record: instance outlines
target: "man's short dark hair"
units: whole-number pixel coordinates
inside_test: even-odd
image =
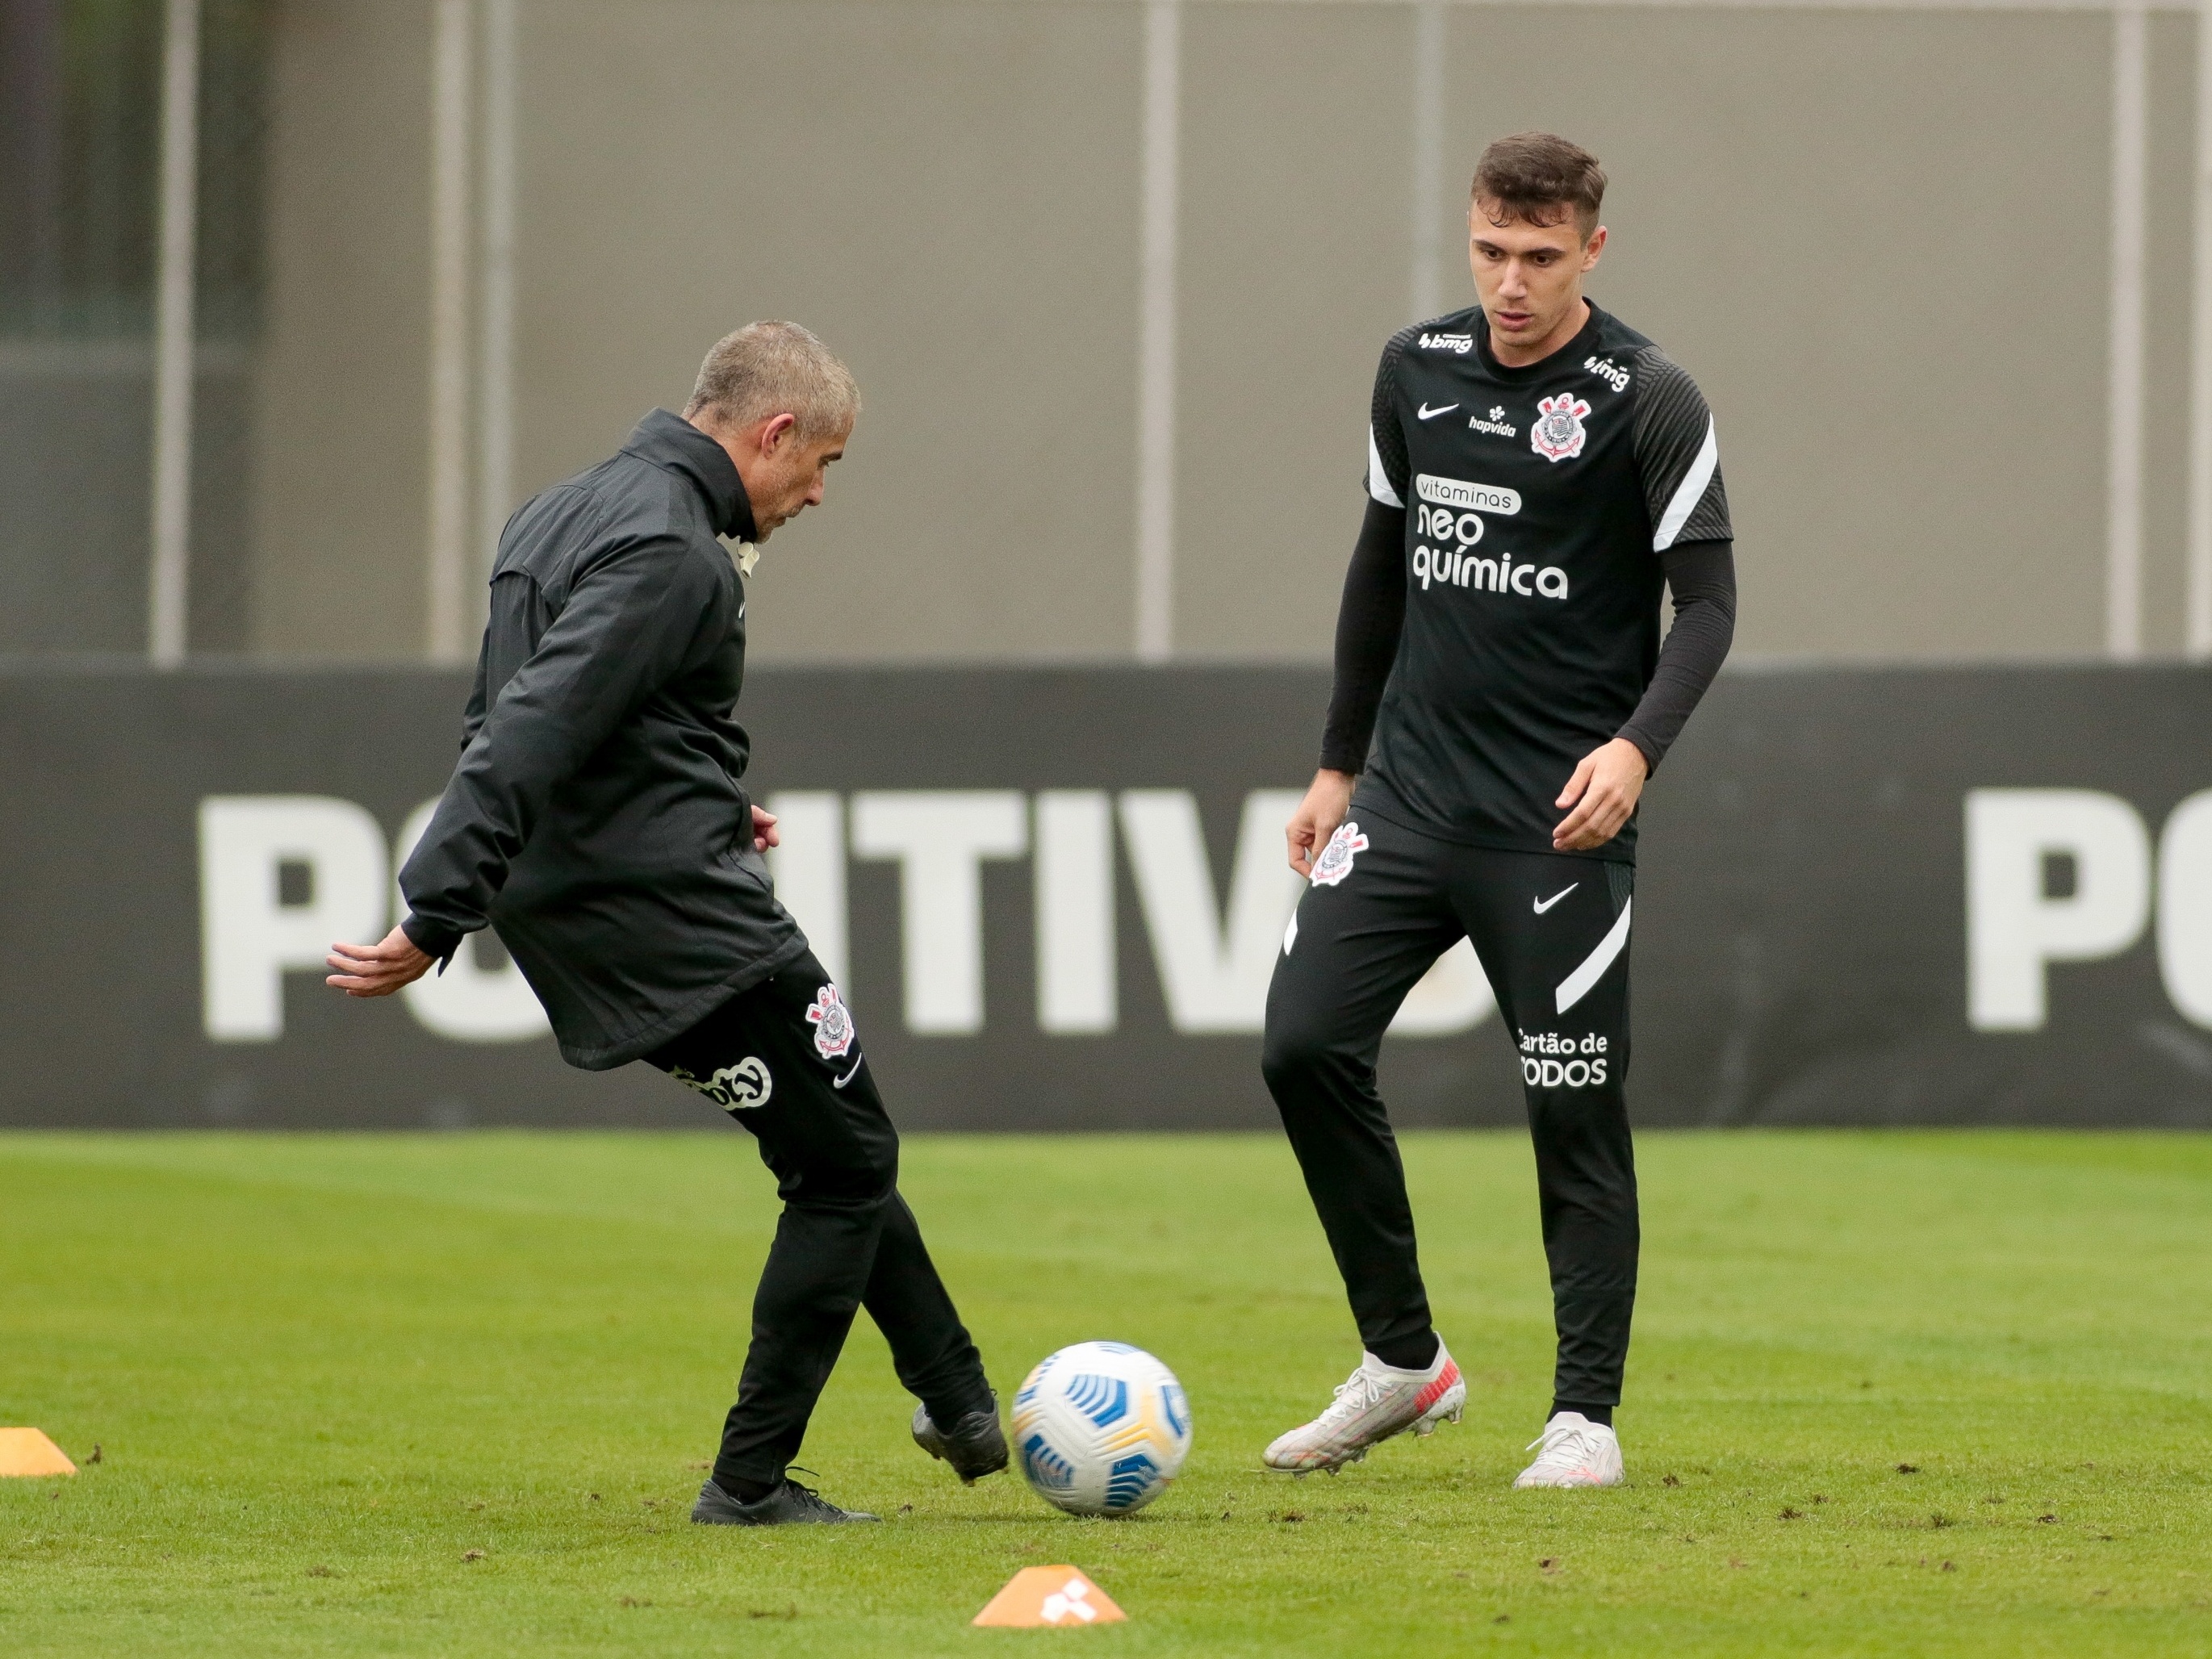
[[[1517,220],[1545,228],[1562,222],[1571,213],[1585,243],[1596,229],[1607,179],[1596,157],[1565,138],[1545,132],[1527,131],[1495,140],[1482,152],[1473,179],[1471,198],[1498,225]]]

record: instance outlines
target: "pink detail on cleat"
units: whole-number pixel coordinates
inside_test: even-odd
[[[1455,1362],[1447,1358],[1444,1367],[1436,1378],[1428,1382],[1416,1397],[1414,1407],[1416,1414],[1425,1413],[1462,1379]]]
[[[1457,1420],[1467,1394],[1459,1369],[1440,1346],[1433,1372],[1391,1368],[1368,1353],[1319,1418],[1277,1437],[1262,1455],[1269,1468],[1300,1474],[1320,1470],[1330,1472],[1364,1457],[1372,1446],[1407,1430],[1425,1437],[1441,1420]]]

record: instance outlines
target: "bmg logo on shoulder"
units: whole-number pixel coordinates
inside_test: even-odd
[[[1422,349],[1449,351],[1463,356],[1474,349],[1473,334],[1423,333],[1419,337],[1418,345]]]
[[[1593,357],[1586,360],[1583,367],[1586,371],[1607,381],[1616,394],[1625,391],[1632,380],[1631,372],[1618,366],[1609,358]]]

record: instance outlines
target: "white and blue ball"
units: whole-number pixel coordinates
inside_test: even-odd
[[[1092,1341],[1072,1345],[1048,1356],[1031,1371],[1015,1397],[1012,1414],[1015,1454],[1030,1486],[1047,1502],[1072,1515],[1117,1516],[1133,1513],[1156,1498],[1178,1474],[1191,1445],[1193,1424],[1183,1389],[1168,1368],[1151,1354],[1124,1343]]]

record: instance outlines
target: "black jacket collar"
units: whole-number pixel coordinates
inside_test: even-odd
[[[658,408],[638,422],[623,451],[686,477],[698,488],[708,502],[719,534],[745,543],[757,539],[755,521],[741,477],[727,453],[715,440],[678,416]]]

